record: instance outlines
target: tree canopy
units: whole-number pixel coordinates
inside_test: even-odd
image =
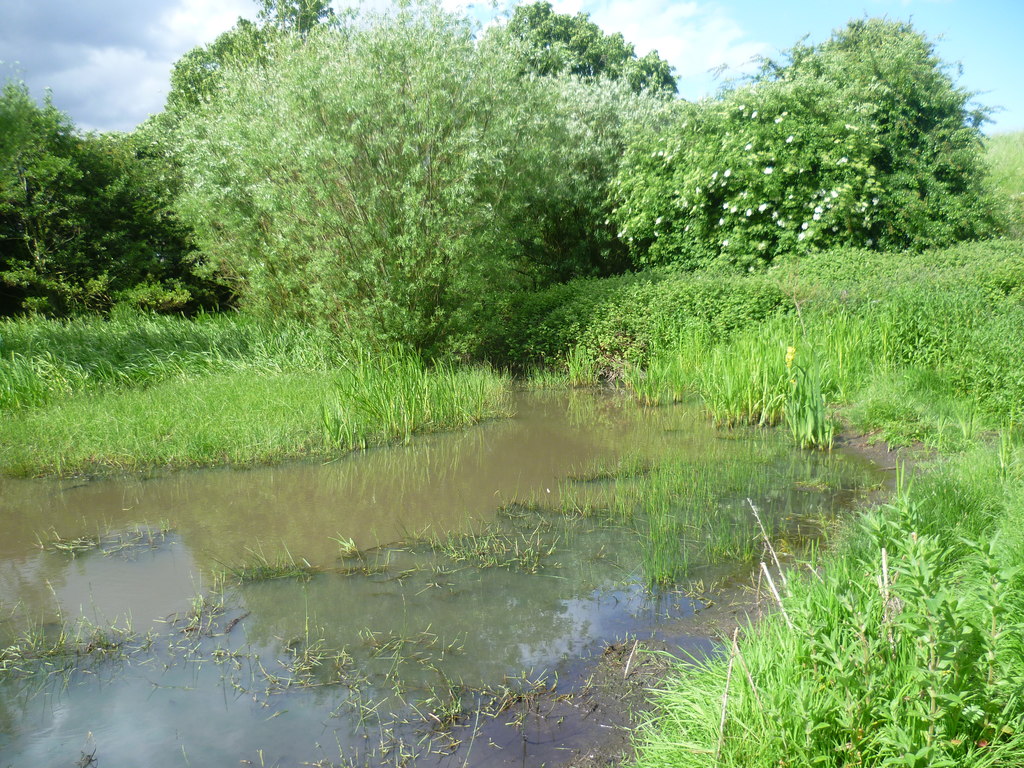
[[[584,13],[573,15],[555,13],[550,2],[542,1],[516,7],[504,30],[512,39],[523,42],[527,64],[530,71],[543,75],[566,73],[590,79],[601,77],[623,80],[635,91],[648,90],[674,94],[678,88],[671,66],[653,51],[642,57],[637,56],[633,45],[627,42],[620,33],[607,34]]]

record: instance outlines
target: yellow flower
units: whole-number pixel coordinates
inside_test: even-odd
[[[792,346],[789,346],[786,353],[785,362],[787,369],[791,369],[796,352],[796,348]]]

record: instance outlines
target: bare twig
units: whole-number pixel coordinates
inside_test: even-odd
[[[624,677],[625,680],[628,676],[633,659],[638,646],[638,638],[634,640],[634,644],[625,666],[623,678]]]
[[[750,506],[761,531],[764,540],[778,570],[784,588],[788,588],[788,583],[777,554],[766,532],[766,530],[761,520],[757,507],[756,507],[748,496],[747,501]]]

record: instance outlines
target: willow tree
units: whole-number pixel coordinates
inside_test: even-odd
[[[515,280],[512,263],[524,220],[525,193],[552,164],[543,156],[544,134],[552,109],[539,85],[519,78],[515,60],[498,46],[476,46],[470,24],[434,8],[415,8],[354,23],[344,30],[319,29],[305,38],[284,34],[271,46],[267,66],[225,70],[222,91],[181,124],[180,137],[185,187],[180,203],[210,264],[234,283],[243,303],[254,311],[326,323],[342,332],[371,341],[408,343],[428,352],[438,349],[453,332],[467,328],[475,310]]]

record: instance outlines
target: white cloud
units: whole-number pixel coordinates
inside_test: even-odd
[[[62,0],[37,0],[33,3],[19,4],[0,30],[0,62],[18,62],[17,69],[7,66],[4,73],[22,77],[38,98],[46,88],[52,89],[54,103],[85,130],[130,130],[149,115],[162,109],[167,94],[171,67],[190,48],[206,43],[233,26],[239,16],[255,17],[256,5],[252,0],[157,0],[142,8],[127,0],[99,0],[86,11],[77,3],[66,9]]]
[[[256,17],[256,4],[251,0],[180,0],[177,5],[167,10],[149,32],[152,39],[166,50],[175,54],[175,59],[190,48],[210,42],[223,32],[231,28],[240,16],[252,19]]]

